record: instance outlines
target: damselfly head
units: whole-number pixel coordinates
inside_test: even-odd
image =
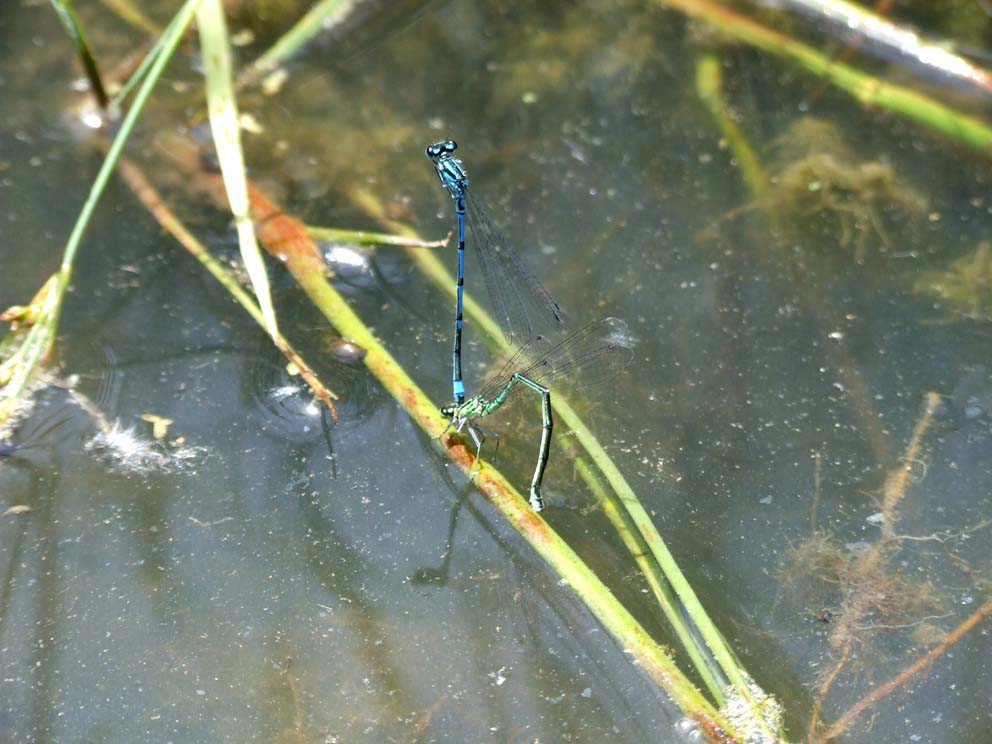
[[[444,417],[449,419],[453,419],[456,411],[457,407],[456,405],[448,405],[440,407],[440,414]]]
[[[457,144],[452,140],[445,140],[431,144],[425,148],[425,153],[428,158],[435,161],[444,155],[454,152],[457,148]]]

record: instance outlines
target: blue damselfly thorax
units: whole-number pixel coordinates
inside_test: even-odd
[[[425,154],[434,163],[436,171],[442,184],[454,199],[464,198],[469,182],[461,161],[452,156],[458,145],[452,140],[445,140],[431,144],[425,148]]]

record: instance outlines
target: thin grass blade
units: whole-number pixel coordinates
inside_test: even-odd
[[[437,248],[449,246],[450,234],[445,239],[430,241],[415,239],[406,236],[360,230],[352,230],[308,225],[305,229],[310,238],[320,241],[336,241],[361,245],[388,246],[426,248]]]
[[[154,43],[138,67],[134,72],[115,94],[108,107],[113,111],[122,107],[124,102],[136,86],[142,81],[157,57],[166,39],[170,38],[170,33],[173,26],[178,20],[178,16],[172,19],[162,34],[157,37]]]
[[[202,0],[186,0],[166,34],[166,39],[135,96],[134,102],[124,118],[96,177],[66,245],[61,268],[63,276],[61,290],[64,294],[76,253],[97,205],[116,166],[127,142],[154,88],[175,51]]]
[[[238,235],[241,255],[264,317],[266,329],[273,338],[279,333],[268,279],[262,255],[256,240],[254,226],[250,217],[246,175],[241,145],[238,112],[231,74],[230,44],[221,0],[204,0],[197,13],[197,22],[203,54],[210,125],[228,198]]]
[[[108,102],[108,97],[105,91],[96,61],[91,52],[81,25],[73,7],[71,0],[51,0],[51,3],[65,30],[74,43],[93,92],[101,109],[106,109]]]
[[[165,41],[137,92],[133,105],[124,118],[97,174],[66,243],[60,268],[50,292],[44,302],[44,319],[39,319],[17,351],[16,373],[0,391],[0,418],[16,407],[20,396],[30,389],[28,382],[37,375],[44,357],[48,354],[54,340],[62,305],[70,280],[75,257],[99,201],[120,158],[124,148],[154,88],[202,0],[187,0],[178,12]]]
[[[117,14],[120,18],[134,27],[149,34],[159,36],[165,33],[157,24],[144,14],[136,4],[130,0],[101,0],[104,5]]]
[[[239,87],[253,84],[261,77],[274,70],[320,33],[325,33],[343,21],[354,9],[361,0],[322,0],[317,3],[284,35],[249,67],[240,75],[238,83]]]

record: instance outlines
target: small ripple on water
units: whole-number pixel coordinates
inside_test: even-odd
[[[256,408],[265,421],[265,429],[291,441],[305,442],[321,437],[321,404],[302,380],[297,376],[291,376],[284,366],[267,361],[261,361],[253,365],[250,373],[251,395]]]

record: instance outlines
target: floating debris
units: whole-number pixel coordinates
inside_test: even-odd
[[[169,426],[174,423],[172,419],[165,418],[151,413],[145,413],[140,416],[141,420],[151,423],[153,426],[153,437],[157,440],[163,440],[167,436]]]
[[[29,514],[33,511],[32,507],[25,505],[13,505],[1,513],[0,514],[0,518],[15,516],[20,516]]]
[[[262,82],[261,86],[263,93],[267,96],[273,96],[279,93],[289,77],[289,72],[281,67],[265,77]]]
[[[187,472],[208,451],[202,447],[182,446],[168,449],[160,442],[142,437],[134,427],[126,427],[115,421],[108,430],[101,431],[86,443],[84,450],[102,455],[119,471],[132,474],[145,475],[155,472],[174,473]]]

